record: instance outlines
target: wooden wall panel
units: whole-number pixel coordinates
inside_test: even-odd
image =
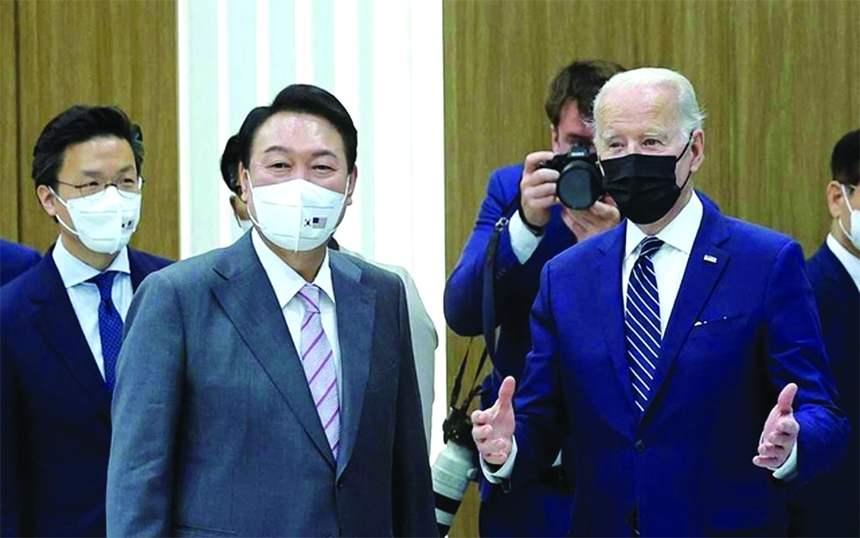
[[[13,241],[19,241],[18,230],[18,188],[16,180],[18,174],[17,119],[18,114],[16,48],[17,35],[16,20],[16,2],[0,0],[0,199],[3,203],[0,207],[0,237]]]
[[[74,104],[112,104],[121,107],[142,127],[146,153],[142,174],[145,179],[141,224],[131,244],[137,248],[174,258],[179,255],[178,149],[176,5],[174,0],[94,1],[59,0],[55,1],[17,0],[18,44],[17,53],[19,118],[17,127],[19,150],[17,181],[21,200],[19,218],[20,240],[44,250],[55,240],[58,232],[36,200],[30,172],[33,146],[44,125],[59,112]],[[9,178],[3,176],[4,189]]]
[[[548,83],[559,68],[575,59],[599,58],[616,61],[628,67],[652,65],[677,69],[691,80],[706,111],[706,160],[696,179],[697,186],[714,199],[725,213],[770,227],[796,237],[810,256],[825,237],[829,222],[824,196],[832,147],[843,134],[860,126],[860,37],[856,32],[860,3],[848,0],[817,1],[745,0],[699,1],[655,0],[443,0],[446,182],[446,265],[450,273],[473,226],[490,172],[501,165],[519,162],[531,151],[549,148],[549,128],[542,109]],[[473,488],[455,522],[452,536],[476,536],[476,496]],[[449,382],[465,347],[465,340],[449,333],[448,362]]]

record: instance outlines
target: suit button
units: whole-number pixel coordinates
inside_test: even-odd
[[[644,442],[640,439],[637,439],[634,444],[634,448],[637,453],[642,453],[645,451],[646,447]]]
[[[344,481],[341,479],[339,479],[336,484],[338,489],[343,489],[344,485]]]

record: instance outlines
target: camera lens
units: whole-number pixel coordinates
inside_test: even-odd
[[[564,205],[572,209],[588,209],[601,195],[603,190],[601,179],[595,167],[585,160],[573,160],[562,170],[557,185],[557,196]]]
[[[470,481],[474,480],[478,471],[474,463],[475,455],[473,451],[454,442],[448,442],[438,457],[431,469],[436,510],[437,526],[440,536],[447,535],[455,515],[458,510]]]

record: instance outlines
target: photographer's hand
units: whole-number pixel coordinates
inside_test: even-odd
[[[537,228],[543,228],[549,221],[551,216],[549,209],[553,204],[557,203],[556,192],[556,185],[559,175],[557,171],[550,169],[537,169],[540,163],[553,158],[553,153],[546,151],[540,151],[528,155],[525,160],[523,174],[520,185],[522,214],[527,224]]]
[[[488,463],[495,465],[503,465],[510,455],[515,427],[515,419],[512,400],[516,385],[514,378],[508,375],[503,381],[499,391],[499,397],[491,408],[483,411],[479,410],[474,411],[471,416],[473,425],[472,434],[481,457]]]
[[[599,200],[586,210],[575,210],[565,207],[561,217],[567,226],[574,234],[579,242],[611,228],[620,222],[620,213],[611,197],[607,195],[604,201]]]

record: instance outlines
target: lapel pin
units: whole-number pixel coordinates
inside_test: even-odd
[[[714,256],[707,254],[703,256],[703,258],[705,262],[709,263],[714,264],[717,262],[717,258]]]

